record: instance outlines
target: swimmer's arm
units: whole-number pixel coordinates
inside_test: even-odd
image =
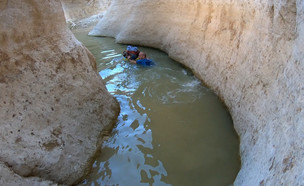
[[[134,60],[130,59],[130,56],[128,56],[128,61],[134,64],[136,64],[136,60]]]

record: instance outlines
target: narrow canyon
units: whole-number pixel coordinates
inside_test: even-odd
[[[0,185],[25,183],[30,184],[73,184],[78,182],[85,174],[102,141],[102,136],[107,134],[115,122],[119,111],[119,104],[107,91],[96,71],[96,63],[91,53],[73,36],[66,23],[73,27],[80,19],[100,14],[98,23],[89,34],[93,36],[107,36],[116,38],[116,42],[158,48],[168,53],[170,57],[191,69],[197,77],[217,93],[226,105],[232,117],[235,128],[240,138],[241,168],[233,185],[304,185],[304,74],[304,0],[262,0],[258,1],[194,0],[144,0],[80,1],[2,0],[0,4],[0,113],[1,118]]]

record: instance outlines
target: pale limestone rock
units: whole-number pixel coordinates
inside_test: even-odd
[[[32,177],[34,178],[25,178],[20,176],[16,174],[12,171],[6,166],[2,163],[0,161],[0,185],[3,186],[43,186],[54,186],[59,185],[49,181],[48,181],[38,178]]]
[[[99,151],[102,137],[113,125],[117,117],[119,109],[118,103],[107,91],[99,75],[96,71],[96,64],[93,56],[73,35],[66,27],[64,16],[60,1],[49,1],[37,0],[27,1],[12,0],[0,2],[0,119],[0,161],[6,163],[1,165],[1,172],[7,172],[5,165],[9,167],[16,174],[21,175],[16,177],[17,181],[23,177],[37,177],[57,183],[72,184],[77,182],[88,170],[95,154]],[[12,182],[10,177],[1,176],[1,186]]]
[[[304,29],[303,0],[291,0],[273,1],[269,0],[253,1],[236,0],[232,1],[220,0],[216,1],[206,0],[114,0],[102,19],[90,33],[91,35],[110,36],[115,37],[117,42],[155,47],[164,50],[173,58],[189,67],[224,100],[229,109],[233,119],[235,128],[240,136],[240,151],[242,162],[242,166],[234,184],[239,185],[304,185],[304,77]]]
[[[61,0],[63,8],[66,21],[71,29],[82,28],[84,28],[96,25],[97,22],[102,18],[104,11],[108,8],[111,3],[112,0]]]

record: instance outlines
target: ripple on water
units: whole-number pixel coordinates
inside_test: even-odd
[[[199,80],[195,78],[191,72],[183,68],[172,60],[165,54],[154,49],[142,48],[157,65],[151,68],[145,68],[125,62],[120,55],[127,46],[116,44],[112,38],[103,38],[89,37],[84,33],[78,33],[77,38],[85,44],[97,59],[99,73],[106,85],[109,92],[114,95],[121,105],[121,110],[116,127],[113,131],[113,135],[102,144],[102,155],[98,157],[93,166],[92,172],[82,184],[89,185],[212,185],[228,185],[232,183],[239,169],[240,164],[238,152],[238,138],[233,128],[231,119],[225,108],[214,94],[201,84]]]

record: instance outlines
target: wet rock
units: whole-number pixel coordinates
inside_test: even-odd
[[[119,109],[118,103],[107,91],[99,75],[96,71],[96,64],[93,56],[73,35],[66,27],[63,12],[60,1],[43,1],[39,0],[27,1],[12,0],[12,1],[1,1],[0,6],[0,116],[0,153],[1,171],[13,173],[18,181],[24,177],[38,177],[42,180],[49,180],[55,183],[72,184],[77,182],[87,173],[94,156],[99,150],[103,134],[110,130],[116,120]],[[13,178],[1,176],[1,184],[10,184]]]
[[[264,0],[260,1],[224,1],[199,0],[181,1],[173,0],[169,1],[159,0],[152,1],[146,0],[115,0],[97,25],[90,33],[92,35],[111,36],[116,38],[117,42],[154,47],[164,50],[173,58],[192,69],[196,75],[211,87],[224,101],[228,107],[232,116],[235,128],[240,136],[240,150],[242,162],[242,167],[235,181],[235,185],[303,185],[304,175],[304,138],[303,134],[304,128],[304,88],[303,83],[304,73],[304,27],[303,0],[279,1]]]

